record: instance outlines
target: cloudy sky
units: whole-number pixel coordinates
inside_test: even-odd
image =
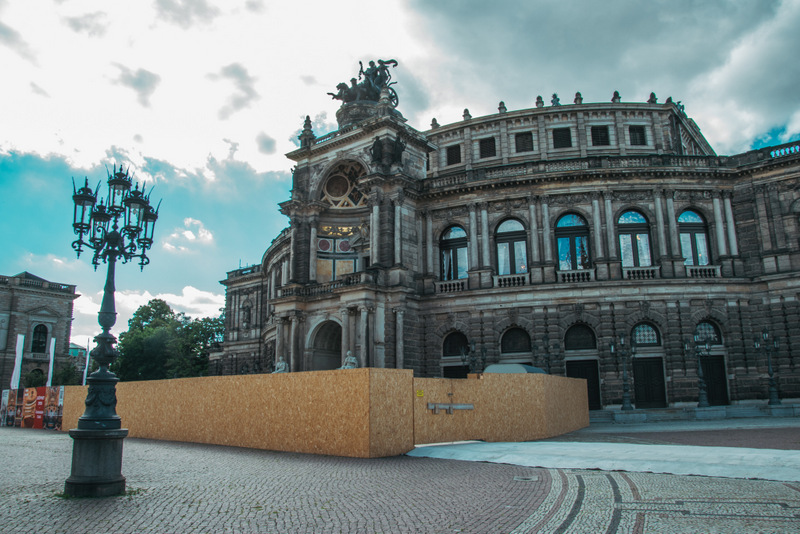
[[[460,120],[464,107],[475,117],[496,112],[500,99],[512,110],[533,107],[537,95],[559,94],[565,104],[580,90],[586,102],[609,101],[615,89],[625,101],[645,101],[650,92],[682,102],[719,155],[800,139],[800,0],[547,1],[423,0],[385,1],[154,0],[134,2],[100,0],[0,2],[0,275],[29,271],[48,280],[78,285],[73,340],[82,343],[100,329],[96,325],[105,269],[93,273],[87,253],[77,260],[71,248],[72,180],[105,183],[106,169],[121,163],[153,191],[151,199],[163,199],[150,264],[142,273],[134,264],[117,269],[117,334],[125,330],[132,311],[155,296],[194,317],[214,315],[224,302],[224,289],[219,283],[229,270],[260,262],[264,250],[288,222],[277,210],[277,203],[289,199],[291,162],[282,155],[296,148],[304,116],[311,115],[317,136],[334,130],[337,103],[325,94],[358,73],[358,62],[381,58],[400,62],[393,73],[402,113],[416,129],[427,129],[434,116],[441,125]]]

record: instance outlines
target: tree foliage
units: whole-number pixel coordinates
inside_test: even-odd
[[[159,299],[154,299],[137,310],[129,321],[128,330],[120,335],[118,346],[120,356],[111,368],[122,381],[145,380],[200,376],[208,375],[208,354],[221,339],[224,329],[222,317],[212,318],[191,319],[184,314],[174,312],[167,303]]]

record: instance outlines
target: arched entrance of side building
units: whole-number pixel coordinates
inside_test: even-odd
[[[311,346],[312,351],[311,358],[311,370],[328,370],[340,368],[342,364],[341,348],[342,340],[342,333],[341,326],[334,321],[329,320],[323,323],[316,329]]]
[[[567,377],[585,379],[587,383],[588,402],[589,410],[602,410],[599,373],[599,355],[597,349],[596,337],[593,330],[587,324],[575,324],[567,330],[564,340],[565,354],[565,369]]]
[[[640,323],[634,327],[631,333],[634,352],[631,356],[632,360],[632,366],[634,397],[634,404],[637,409],[658,408],[667,408],[666,385],[663,348],[661,336],[655,326],[649,323]]]

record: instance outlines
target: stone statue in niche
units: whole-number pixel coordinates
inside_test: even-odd
[[[351,351],[347,350],[346,357],[343,364],[339,369],[354,369],[359,367],[357,359],[353,356]]]
[[[275,369],[272,374],[287,373],[289,372],[288,365],[281,355],[275,365]]]
[[[383,157],[383,144],[380,138],[376,137],[371,148],[372,164],[381,164]]]
[[[401,164],[402,162],[402,155],[406,147],[406,146],[398,135],[394,140],[392,147],[392,163]]]

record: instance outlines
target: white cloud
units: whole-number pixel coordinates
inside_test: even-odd
[[[128,322],[138,308],[157,298],[163,300],[176,312],[182,312],[194,319],[205,317],[215,317],[219,315],[219,310],[224,307],[225,300],[224,295],[207,291],[200,290],[192,286],[184,286],[179,294],[166,292],[153,294],[148,291],[136,291],[128,290],[115,292],[115,304],[117,315],[117,320],[111,331],[118,338],[120,333],[127,331],[128,327]],[[92,338],[102,331],[97,322],[97,316],[103,296],[103,291],[90,295],[84,294],[74,302],[74,318],[71,338],[82,344],[86,338]]]
[[[164,241],[162,245],[164,249],[170,252],[195,252],[193,246],[200,245],[211,245],[214,241],[213,233],[205,227],[202,221],[190,217],[183,220],[184,228],[175,228]]]

